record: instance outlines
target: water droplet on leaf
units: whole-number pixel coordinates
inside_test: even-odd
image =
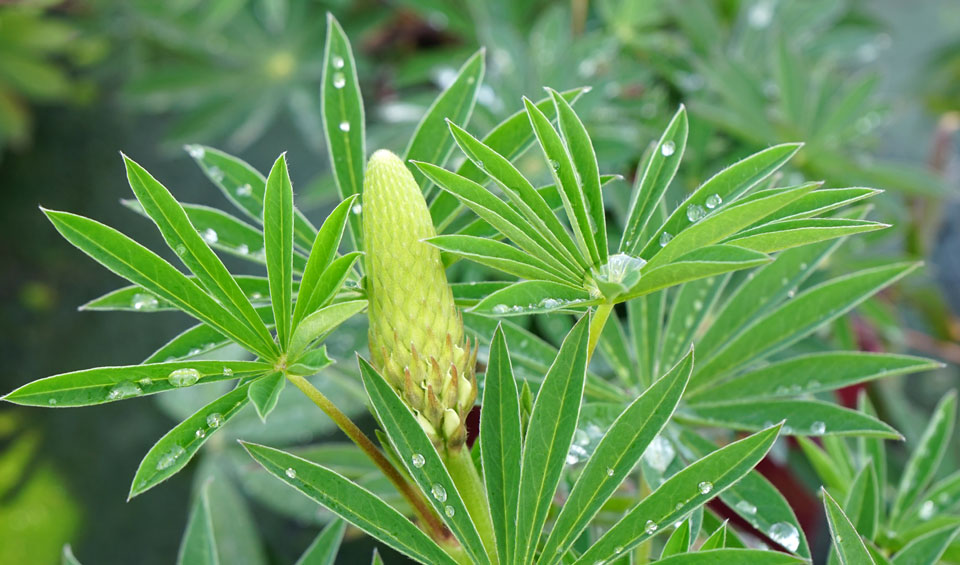
[[[434,498],[440,502],[445,502],[447,498],[447,494],[444,487],[439,484],[434,484],[431,488],[431,492]]]
[[[292,468],[288,468],[285,470],[285,474],[288,478],[292,479],[295,479],[297,475],[296,471]]]
[[[418,468],[422,468],[425,463],[425,459],[423,455],[419,453],[417,453],[412,456],[412,463],[414,467]]]
[[[346,79],[343,73],[339,72],[333,74],[332,83],[336,89],[340,89],[344,87],[346,83]]]
[[[656,523],[649,519],[645,524],[644,530],[648,535],[652,535],[657,531],[658,527]]]
[[[785,522],[777,522],[771,526],[767,533],[769,537],[789,551],[794,552],[799,548],[800,542],[799,532],[796,527],[789,523]]]
[[[340,122],[339,127],[340,131],[345,132],[351,131],[350,130],[350,123],[346,121],[342,121],[344,122]]]
[[[661,147],[660,151],[663,156],[668,157],[674,154],[675,150],[675,143],[672,141],[668,141],[663,143]]]
[[[217,412],[207,414],[206,420],[207,426],[211,428],[217,428],[224,423],[224,419],[223,415]]]
[[[690,222],[696,222],[702,219],[707,214],[703,207],[697,204],[692,204],[686,208],[686,216]]]
[[[664,231],[660,236],[659,241],[659,246],[664,247],[672,240],[673,236],[668,232]]]
[[[174,465],[179,458],[187,452],[181,445],[176,445],[162,455],[158,461],[156,466],[157,470],[164,470]]]
[[[705,495],[710,493],[713,488],[713,484],[708,481],[703,481],[698,484],[698,490],[700,493]]]
[[[143,311],[156,309],[159,305],[158,299],[153,295],[145,293],[135,293],[131,300],[131,305],[133,309],[138,310],[143,310]]]
[[[170,384],[176,387],[190,386],[196,383],[200,379],[200,375],[199,371],[193,368],[181,368],[171,372],[168,377]]]

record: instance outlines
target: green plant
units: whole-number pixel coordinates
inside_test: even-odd
[[[332,17],[328,20],[321,95],[324,134],[342,201],[317,229],[296,209],[285,156],[280,155],[266,179],[237,158],[197,145],[187,149],[231,201],[263,229],[218,210],[181,204],[140,166],[124,156],[136,202],[128,204],[151,219],[192,277],[114,229],[78,215],[44,210],[67,240],[133,284],[89,303],[86,307],[137,310],[179,309],[201,322],[175,338],[141,365],[84,370],[33,381],[4,396],[8,402],[36,406],[86,406],[223,381],[237,384],[188,416],[146,453],[129,492],[136,497],[183,469],[203,444],[235,423],[248,403],[264,422],[274,412],[287,380],[329,416],[356,447],[299,454],[244,440],[243,447],[265,471],[390,547],[425,563],[548,563],[647,562],[658,534],[674,529],[659,551],[663,563],[803,563],[812,556],[794,513],[776,489],[753,469],[781,435],[898,439],[897,432],[871,415],[808,398],[857,381],[930,368],[932,363],[913,357],[830,352],[796,355],[804,338],[915,268],[914,264],[889,263],[796,291],[845,236],[886,227],[863,219],[866,207],[843,208],[876,193],[869,189],[822,189],[817,182],[777,188],[769,179],[801,146],[775,145],[725,169],[704,183],[669,214],[663,198],[683,155],[689,127],[682,107],[642,164],[616,251],[609,253],[618,223],[608,220],[597,156],[586,129],[571,106],[583,91],[556,92],[516,113],[479,140],[466,130],[484,73],[483,51],[471,57],[423,118],[401,159],[376,151],[366,166],[365,123],[354,58],[346,35]],[[379,447],[317,385],[331,375],[325,345],[369,300],[372,364],[358,354],[359,377],[378,427]],[[230,500],[219,478],[202,484],[181,545],[181,563],[215,563],[252,529],[217,527],[216,500]],[[480,434],[471,451],[465,445],[463,423],[477,393],[473,358],[454,304],[470,307],[462,322],[484,347]],[[739,531],[717,520],[705,503],[718,497],[789,554],[746,547]],[[507,318],[532,314],[574,314],[556,349]],[[443,267],[463,256],[507,275],[508,280],[448,284]],[[332,520],[302,558],[331,563],[345,523]],[[550,171],[553,184],[537,188],[513,163],[532,144]],[[232,276],[214,250],[266,264],[266,277]],[[826,497],[828,514],[836,532],[852,528]],[[355,476],[371,469],[388,484],[368,489]],[[454,172],[444,168],[456,146],[468,157]],[[339,254],[343,232],[349,230],[355,251]],[[814,380],[805,369],[816,362],[830,369]],[[708,427],[749,432],[745,437],[702,431]],[[615,307],[625,302],[629,332],[625,331]],[[599,345],[607,366],[591,358]]]

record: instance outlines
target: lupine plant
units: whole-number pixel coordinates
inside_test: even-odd
[[[175,337],[140,365],[79,370],[26,384],[3,398],[21,406],[83,407],[229,380],[230,389],[176,425],[144,457],[129,490],[136,497],[182,470],[207,441],[229,427],[248,406],[265,422],[275,410],[288,381],[332,420],[356,447],[316,453],[241,441],[243,448],[278,484],[285,484],[336,515],[306,551],[299,563],[332,563],[348,523],[419,563],[809,563],[812,550],[785,498],[754,469],[781,436],[799,437],[808,452],[827,462],[817,466],[828,489],[823,496],[839,564],[868,563],[922,542],[900,536],[895,528],[911,513],[929,511],[921,495],[942,452],[954,401],[949,399],[910,463],[890,515],[890,538],[873,529],[884,440],[901,436],[867,410],[848,410],[829,401],[833,389],[893,374],[921,371],[937,365],[911,356],[817,350],[811,340],[818,330],[916,268],[914,263],[885,264],[827,280],[816,280],[818,268],[847,236],[887,227],[865,219],[869,208],[861,202],[878,192],[865,188],[823,188],[822,183],[776,186],[774,173],[802,148],[799,144],[776,145],[720,170],[671,210],[664,196],[683,155],[689,126],[682,106],[639,167],[628,209],[619,213],[604,206],[604,188],[615,176],[601,175],[591,138],[572,106],[586,89],[549,92],[481,137],[466,129],[484,74],[484,52],[469,57],[450,86],[434,101],[401,157],[382,149],[366,158],[362,99],[348,37],[329,17],[321,93],[324,132],[341,201],[317,228],[296,208],[286,156],[281,155],[265,177],[239,159],[196,145],[188,151],[252,224],[227,212],[183,203],[132,159],[123,157],[135,201],[126,204],[152,221],[189,275],[130,238],[96,220],[54,210],[43,211],[65,239],[132,284],[88,303],[87,308],[148,311],[176,308],[200,323]],[[338,365],[353,365],[377,428],[375,442],[355,423],[356,415],[325,395],[317,384],[330,377],[332,360],[324,344],[365,308],[368,316],[369,351],[345,351]],[[216,527],[209,480],[199,488],[179,553],[180,563],[264,560],[251,554],[237,553],[239,533]],[[448,267],[464,258],[500,273],[499,279],[447,282]],[[514,164],[530,147],[550,170],[551,184],[539,187]],[[933,563],[956,531],[945,526],[924,537],[921,559],[901,562]],[[217,252],[265,264],[266,277],[237,276],[228,271]],[[529,320],[559,319],[558,347],[530,330]],[[855,461],[843,447],[847,436],[856,436],[861,451]],[[954,505],[955,480],[933,488]],[[479,435],[471,438],[467,419],[478,403]],[[750,527],[734,526],[717,518],[726,508]],[[358,478],[359,469],[379,476],[376,486]],[[68,547],[64,562],[77,563]]]

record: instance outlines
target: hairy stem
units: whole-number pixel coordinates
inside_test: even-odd
[[[444,463],[456,486],[479,533],[487,554],[493,564],[497,565],[498,560],[490,511],[482,481],[472,459],[470,450],[464,445],[458,448],[447,450],[444,456]]]
[[[588,364],[592,357],[595,349],[599,341],[603,329],[615,304],[609,303],[605,303],[598,306],[590,322],[588,348]]]
[[[288,379],[330,418],[373,462],[395,486],[411,505],[416,515],[436,540],[441,541],[450,539],[450,533],[428,503],[421,492],[414,488],[389,461],[380,450],[356,425],[353,421],[304,377],[296,375],[287,375]]]

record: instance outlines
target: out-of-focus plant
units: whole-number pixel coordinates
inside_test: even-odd
[[[886,447],[881,439],[863,438],[853,441],[836,437],[823,438],[822,446],[800,437],[800,444],[825,488],[825,502],[834,543],[828,563],[861,563],[867,557],[877,564],[940,563],[960,563],[960,543],[956,539],[960,529],[960,472],[954,471],[935,481],[950,448],[956,417],[956,391],[942,399],[932,413],[927,427],[913,450],[896,482],[891,479]],[[864,394],[860,399],[860,409],[868,413],[874,412],[870,402]]]
[[[103,39],[87,32],[66,17],[71,8],[56,0],[29,0],[0,4],[0,152],[6,147],[20,147],[29,141],[33,119],[31,105],[64,102],[83,102],[93,95],[93,84],[88,80],[74,76],[73,69],[85,67],[99,60],[105,52],[106,45]]]
[[[242,150],[258,139],[284,113],[310,146],[318,150],[322,146],[319,100],[315,93],[322,70],[322,53],[324,38],[324,15],[329,6],[324,3],[250,0],[211,2],[188,1],[173,2],[136,1],[116,8],[125,23],[120,32],[130,42],[133,54],[133,77],[125,87],[126,98],[137,108],[173,117],[167,140],[173,148],[187,142],[223,142],[232,150]]]

